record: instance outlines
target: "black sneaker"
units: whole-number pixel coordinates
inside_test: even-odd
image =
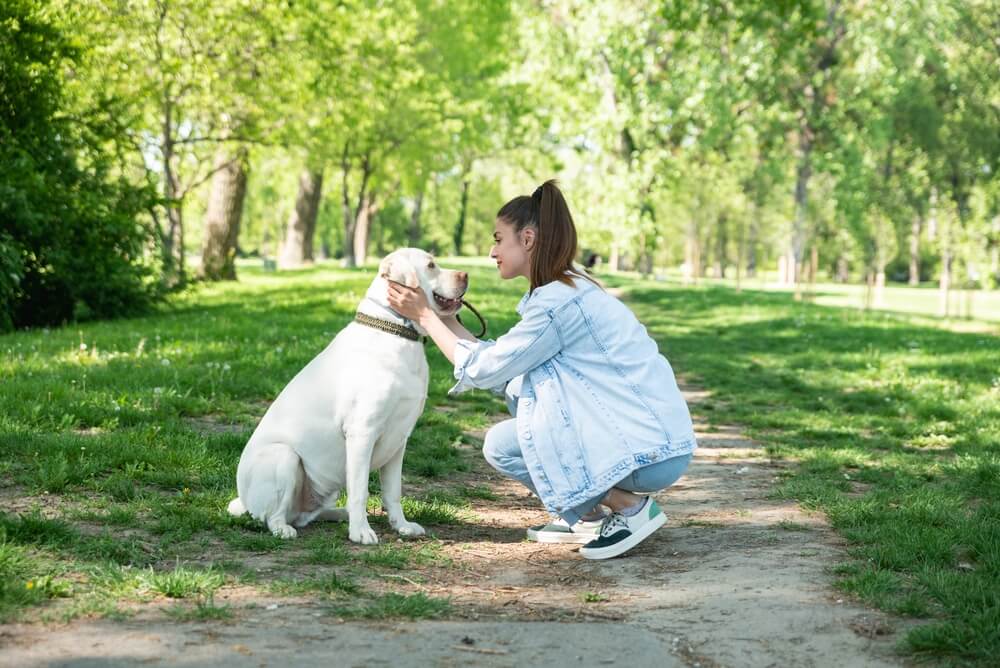
[[[666,522],[667,518],[652,498],[647,496],[640,510],[632,516],[626,516],[619,512],[612,513],[605,518],[599,537],[580,548],[580,554],[587,559],[605,559],[618,556],[640,543]]]

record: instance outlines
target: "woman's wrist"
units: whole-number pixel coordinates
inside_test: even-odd
[[[427,329],[427,325],[435,321],[444,322],[430,307],[423,309],[419,316],[417,321],[419,325],[425,329]]]

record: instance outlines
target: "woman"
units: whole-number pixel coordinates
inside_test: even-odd
[[[578,247],[576,230],[564,197],[553,181],[547,181],[530,196],[515,197],[497,213],[491,256],[503,278],[528,277],[531,287],[516,309],[523,319],[497,341],[477,341],[454,317],[442,319],[429,307],[423,292],[391,283],[388,302],[397,312],[422,326],[454,366],[456,382],[452,394],[475,388],[504,392],[515,418],[496,425],[485,435],[484,456],[497,470],[525,484],[562,520],[528,530],[529,540],[584,543],[579,552],[587,559],[604,559],[620,555],[645,539],[667,520],[650,494],[672,485],[685,472],[696,446],[691,418],[668,362],[630,310],[572,265]]]

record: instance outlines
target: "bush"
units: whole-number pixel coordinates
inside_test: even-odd
[[[152,188],[136,186],[115,175],[115,159],[110,150],[118,128],[70,119],[62,89],[62,72],[80,60],[80,54],[44,15],[36,0],[7,0],[0,4],[0,166],[0,318],[0,331],[18,327],[60,323],[79,318],[125,315],[145,310],[158,295],[151,267],[142,259],[154,233],[139,221],[156,197]]]

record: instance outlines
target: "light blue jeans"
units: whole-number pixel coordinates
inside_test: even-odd
[[[497,471],[520,482],[537,494],[527,469],[517,438],[516,419],[509,419],[494,426],[488,431],[484,439],[483,454],[485,458]],[[689,453],[639,468],[613,486],[626,491],[646,494],[662,490],[670,486],[682,476],[688,467],[693,455]],[[570,526],[596,507],[607,491],[560,515]]]

